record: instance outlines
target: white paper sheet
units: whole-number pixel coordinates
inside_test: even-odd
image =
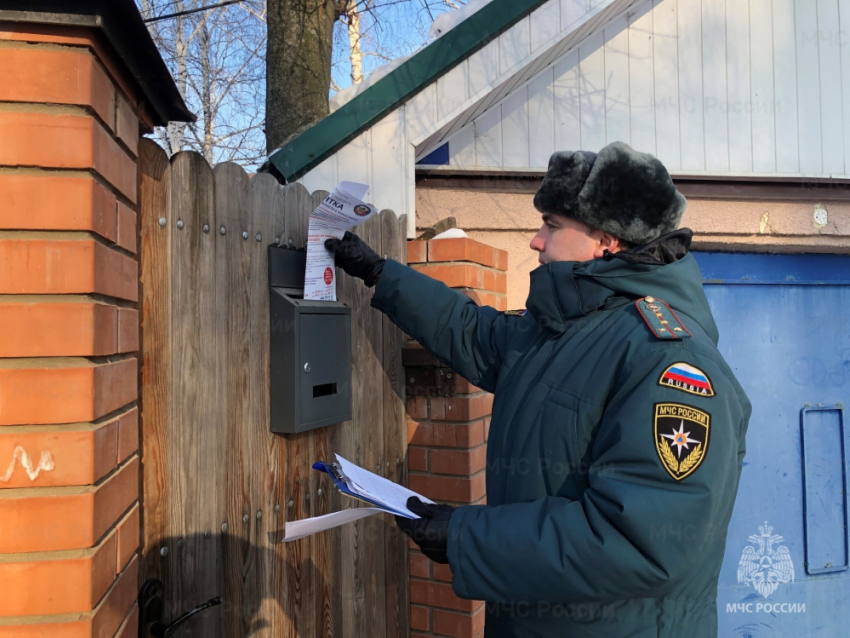
[[[335,188],[312,213],[309,220],[304,293],[304,299],[332,301],[336,301],[336,274],[333,254],[325,248],[324,243],[326,239],[333,237],[342,238],[346,231],[370,218],[378,210],[360,200],[368,190],[368,185],[343,181]]]
[[[338,468],[345,477],[348,488],[355,493],[381,503],[396,511],[379,507],[368,507],[349,509],[316,517],[285,523],[285,530],[282,536],[280,531],[269,533],[271,543],[287,542],[301,538],[382,512],[392,514],[398,514],[412,518],[420,517],[406,508],[407,498],[414,496],[427,503],[434,502],[419,494],[356,465],[336,454]]]
[[[357,520],[383,512],[380,508],[369,507],[348,509],[316,517],[285,523],[285,536],[275,542],[289,542]]]
[[[408,498],[414,496],[427,503],[434,503],[431,500],[413,491],[349,462],[338,454],[335,454],[337,461],[342,472],[349,481],[350,487],[355,491],[374,500],[386,505],[402,513],[406,513],[409,518],[420,518],[406,507]]]

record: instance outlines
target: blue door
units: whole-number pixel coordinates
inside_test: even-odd
[[[848,547],[847,459],[849,454],[845,407],[850,401],[850,257],[833,255],[783,255],[712,253],[697,253],[710,306],[720,329],[720,351],[730,364],[753,404],[740,487],[728,534],[718,593],[719,637],[759,637],[850,636],[850,577]]]

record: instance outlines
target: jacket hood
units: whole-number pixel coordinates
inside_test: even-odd
[[[572,321],[603,307],[615,307],[646,296],[653,296],[664,300],[675,310],[697,322],[716,346],[719,334],[702,287],[701,273],[695,259],[688,251],[692,232],[685,228],[665,235],[650,243],[622,253],[608,254],[604,257],[583,262],[554,262],[542,265],[530,273],[531,281],[526,307],[542,327],[554,333],[562,333]]]

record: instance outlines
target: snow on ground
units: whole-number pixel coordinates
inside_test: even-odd
[[[359,83],[348,87],[340,91],[330,99],[330,112],[332,113],[347,103],[370,86],[402,64],[412,56],[402,56],[386,64],[377,67]],[[493,0],[470,0],[467,4],[456,10],[448,11],[441,14],[432,23],[429,34],[430,40],[428,47],[436,40]]]

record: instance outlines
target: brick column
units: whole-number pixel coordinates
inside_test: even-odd
[[[416,342],[410,342],[404,353],[407,387],[409,487],[435,500],[456,505],[486,503],[485,482],[486,446],[493,396],[477,388],[435,359]],[[470,238],[408,242],[408,258],[411,266],[459,290],[480,304],[506,310],[506,285],[507,253]],[[443,636],[458,638],[474,638],[484,633],[484,603],[456,598],[451,587],[451,572],[448,566],[431,563],[411,542],[410,561],[410,584],[412,637]]]
[[[139,333],[136,207],[140,99],[93,31],[19,23],[0,23],[0,169],[0,545],[0,638],[137,636],[138,545],[140,533],[137,389]]]

